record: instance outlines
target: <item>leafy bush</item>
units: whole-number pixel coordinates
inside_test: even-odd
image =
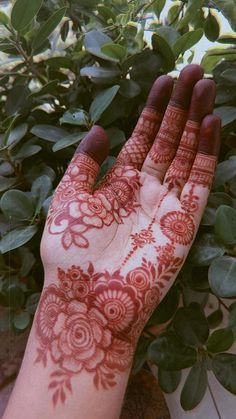
[[[204,395],[207,384],[207,370],[212,370],[220,383],[232,393],[236,394],[236,355],[227,353],[236,338],[236,301],[227,307],[224,298],[236,297],[236,87],[236,39],[234,35],[220,36],[219,12],[223,13],[234,31],[236,27],[236,13],[235,0],[206,1],[202,0],[174,1],[164,22],[159,19],[166,0],[112,0],[79,0],[16,0],[9,15],[0,11],[0,48],[2,61],[0,79],[1,102],[0,113],[0,188],[1,196],[0,233],[0,260],[1,280],[0,303],[5,309],[0,321],[0,330],[10,327],[18,334],[30,325],[40,294],[43,278],[43,272],[39,252],[39,244],[51,197],[76,147],[93,124],[98,123],[105,128],[111,139],[110,155],[102,168],[102,174],[108,169],[132,130],[145,102],[149,89],[157,76],[174,70],[187,54],[189,63],[195,58],[191,49],[204,35],[222,45],[207,51],[202,61],[206,73],[215,79],[217,86],[216,114],[221,115],[223,123],[222,134],[223,142],[214,185],[195,244],[175,284],[152,316],[140,340],[134,365],[135,372],[148,360],[159,367],[158,378],[163,391],[172,392],[178,386],[183,368],[191,367],[181,394],[181,404],[186,411],[198,404]],[[211,294],[218,302],[218,308],[207,316],[204,308]],[[144,28],[149,16],[149,29],[153,31],[150,45],[145,41]],[[227,309],[227,328],[213,330],[220,325],[223,315],[222,308]],[[161,325],[162,333],[153,334],[156,325]]]

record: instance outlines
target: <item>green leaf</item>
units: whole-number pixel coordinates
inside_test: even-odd
[[[170,288],[170,289],[164,298],[160,303],[152,315],[148,322],[148,325],[153,325],[165,323],[173,317],[178,307],[179,303],[179,293],[176,286],[175,285]]]
[[[69,132],[61,128],[55,126],[44,124],[34,125],[30,132],[36,136],[43,139],[51,142],[55,142],[60,140],[69,135]]]
[[[106,128],[106,132],[110,140],[110,148],[111,150],[115,148],[124,144],[126,140],[125,134],[124,131],[121,130],[115,126],[110,126],[107,130]]]
[[[34,206],[29,196],[25,193],[19,190],[13,190],[9,190],[4,193],[1,199],[0,204],[2,211],[7,218],[10,217],[20,220],[27,220],[31,218],[34,212]]]
[[[41,151],[42,147],[38,145],[25,143],[20,149],[19,151],[14,157],[15,160],[22,160],[26,158],[36,154],[40,151]]]
[[[177,388],[180,382],[181,378],[181,371],[168,371],[161,369],[163,368],[158,368],[158,382],[163,392],[168,393],[168,394],[174,392]]]
[[[196,29],[198,30],[188,32],[183,35],[174,43],[173,48],[174,53],[176,58],[181,54],[193,47],[202,37],[203,36],[203,32],[202,29]]]
[[[12,9],[11,16],[11,21],[13,28],[17,31],[19,31],[25,28],[33,19],[37,14],[42,5],[43,1],[44,0],[16,0]]]
[[[193,302],[187,307],[183,307],[179,308],[174,317],[173,324],[176,334],[182,339],[183,343],[190,346],[197,347],[203,345],[206,341],[208,337],[209,333],[209,329],[208,325],[207,320],[199,304]]]
[[[214,328],[216,327],[222,322],[223,318],[223,314],[222,310],[218,309],[213,312],[207,317],[207,321],[210,328]]]
[[[216,188],[222,185],[226,182],[230,181],[236,174],[236,164],[235,160],[231,159],[227,160],[226,160],[218,164],[215,175],[214,186]]]
[[[198,303],[196,304],[200,305],[203,309],[206,304],[208,300],[209,294],[208,292],[202,292],[202,289],[199,290],[195,284],[194,283],[195,287],[196,288],[192,289],[188,286],[184,287],[183,290],[183,298],[184,304],[185,306],[189,306],[193,303]],[[200,283],[201,281],[201,287],[208,291],[209,286],[208,282],[206,283],[205,284],[205,279],[204,277],[198,282]],[[192,281],[194,281],[194,278],[192,278]],[[196,277],[195,280],[196,282]]]
[[[1,176],[0,177],[0,192],[2,192],[6,190],[11,188],[17,181],[17,178],[9,178]]]
[[[33,92],[29,97],[31,98],[35,98],[40,97],[46,95],[50,95],[55,96],[57,93],[56,88],[58,84],[58,80],[52,80],[42,86],[39,90]]]
[[[139,85],[134,81],[131,79],[124,79],[126,80],[121,80],[119,84],[120,84],[120,87],[119,94],[130,99],[135,97],[139,95],[141,93],[141,89]]]
[[[236,36],[228,35],[230,36],[224,35],[223,35],[219,37],[217,41],[219,43],[226,44],[235,45],[236,43]]]
[[[7,141],[6,145],[12,149],[14,146],[18,144],[20,140],[24,137],[27,132],[28,128],[28,126],[26,123],[22,123],[24,124],[19,125],[11,130],[9,135]]]
[[[228,325],[231,329],[234,335],[235,338],[236,336],[236,301],[229,306],[229,310]]]
[[[153,341],[149,347],[148,352],[148,358],[158,366],[168,371],[170,370],[174,371],[183,369],[192,366],[196,362],[197,358],[197,353],[195,349],[186,346],[177,338],[173,332],[166,332],[159,335],[157,339]]]
[[[18,252],[20,256],[21,264],[20,268],[19,273],[21,277],[26,277],[29,273],[34,265],[36,260],[32,252],[26,247],[23,246],[18,249]]]
[[[0,250],[3,254],[7,252],[17,248],[23,245],[29,241],[36,233],[38,229],[37,226],[33,225],[32,226],[28,226],[24,228],[20,228],[13,230],[1,238],[0,243]]]
[[[163,10],[166,3],[166,0],[156,0],[153,6],[151,7],[153,7],[153,11],[154,11],[158,18],[159,20],[160,16],[160,15],[162,11]]]
[[[188,375],[182,390],[180,400],[182,408],[186,411],[190,410],[197,406],[200,402],[204,396],[206,391],[207,385],[207,372],[206,367],[204,362],[197,362],[191,369]]]
[[[113,156],[108,156],[102,164],[99,174],[97,178],[97,183],[102,180],[107,173],[108,173],[113,166],[116,160],[117,159]]]
[[[10,284],[5,293],[8,304],[11,308],[16,309],[21,308],[24,303],[24,299],[25,299],[23,290],[22,289],[20,286],[21,285],[14,284]]]
[[[224,127],[235,121],[236,121],[236,107],[230,106],[223,106],[219,107],[214,110],[214,114],[220,117],[222,122],[222,127]]]
[[[16,85],[11,88],[7,97],[7,100],[5,105],[5,109],[8,116],[14,116],[19,114],[24,111],[27,105],[27,99],[29,95],[31,92],[27,85]]]
[[[233,333],[232,330],[228,329],[224,328],[226,329],[221,329],[217,330],[210,335],[206,344],[207,348],[208,351],[214,353],[221,352],[229,350],[232,345],[233,345],[234,339]]]
[[[51,180],[48,176],[44,175],[38,178],[33,182],[31,190],[32,195],[36,198],[36,203],[35,214],[39,213],[44,202],[47,197],[48,197],[52,190],[52,184]]]
[[[9,19],[7,15],[2,11],[0,11],[0,25],[4,25],[4,26],[8,25],[9,21]]]
[[[180,34],[176,31],[176,29],[170,26],[160,26],[156,31],[156,33],[163,37],[170,46],[173,47],[173,46],[177,40],[178,39],[180,38]]]
[[[37,307],[41,294],[41,293],[38,292],[31,295],[27,298],[26,305],[26,310],[32,315],[34,315],[36,311]]]
[[[212,363],[212,368],[215,375],[217,379],[223,387],[233,394],[236,394],[236,355],[232,354],[224,353],[220,353],[222,354],[218,354],[213,358]]]
[[[93,101],[90,106],[89,112],[90,116],[92,122],[95,123],[99,120],[104,111],[106,110],[113,100],[117,93],[120,87],[119,85],[115,85],[112,87],[104,90],[97,95]]]
[[[55,56],[44,60],[44,64],[52,69],[56,69],[57,70],[61,68],[72,69],[73,65],[73,61],[69,57],[61,56]]]
[[[198,266],[207,266],[216,258],[223,255],[226,251],[225,246],[218,242],[214,234],[210,233],[205,233],[198,237],[195,241],[190,251],[188,259],[191,265]]]
[[[127,50],[121,45],[108,42],[110,43],[104,44],[101,47],[101,49],[102,53],[106,55],[111,58],[112,58],[118,62],[124,60],[127,54]]]
[[[29,324],[30,324],[31,318],[30,314],[27,311],[23,311],[19,313],[15,313],[13,319],[13,323],[16,329],[18,329],[22,330],[26,329]]]
[[[63,149],[72,145],[77,144],[86,136],[88,132],[86,131],[87,132],[82,132],[76,133],[69,135],[61,140],[54,144],[52,148],[53,152]]]
[[[66,42],[67,37],[69,32],[70,26],[70,21],[68,20],[66,20],[63,24],[61,28],[60,35],[61,33],[61,38],[63,42]]]
[[[172,49],[165,39],[161,36],[155,33],[152,36],[152,42],[153,50],[159,52],[163,59],[163,64],[162,62],[163,69],[167,72],[172,71],[175,67],[175,58]]]
[[[109,79],[114,78],[120,75],[120,70],[116,68],[109,68],[93,66],[85,66],[87,67],[83,67],[80,71],[80,75],[83,77],[99,78],[103,79]]]
[[[216,212],[215,227],[215,232],[217,236],[223,243],[227,245],[231,245],[236,243],[236,211],[235,209],[225,205],[221,205],[217,210]]]
[[[142,335],[141,336],[138,342],[137,348],[135,354],[132,371],[133,374],[137,374],[141,369],[144,363],[146,362],[147,358],[147,350],[149,345],[151,341],[150,338],[147,338]]]
[[[209,282],[211,288],[215,295],[222,297],[236,297],[236,280],[235,282],[236,274],[236,258],[228,256],[223,256],[214,260],[211,264],[209,268],[208,274]]]
[[[62,124],[64,123],[79,126],[84,126],[88,127],[89,125],[89,116],[87,112],[82,109],[78,108],[79,109],[75,109],[66,111],[60,119],[60,124]],[[65,134],[68,136],[69,134],[70,133]]]
[[[11,311],[8,309],[4,309],[4,310],[0,317],[0,332],[5,332],[11,330],[12,319],[11,318]]]
[[[204,25],[204,29],[205,35],[211,42],[215,42],[218,38],[220,33],[220,26],[218,20],[215,15],[214,15],[210,13],[206,19]]]
[[[235,0],[214,0],[214,4],[215,4],[217,8],[219,8],[222,13],[226,18],[230,24],[233,30],[236,31],[236,13]]]
[[[226,80],[230,82],[235,83],[236,83],[236,78],[235,69],[230,69],[230,68],[228,69],[224,71],[223,70],[222,77]]]
[[[47,39],[56,28],[59,24],[64,16],[66,11],[66,7],[62,7],[51,15],[47,21],[42,25],[36,33],[35,36],[32,46],[34,50],[38,49]]]
[[[101,47],[105,44],[113,43],[112,39],[103,33],[97,30],[93,30],[91,31],[86,33],[84,39],[84,45],[85,49],[93,55],[108,61],[117,62],[117,58],[114,58],[105,54],[101,51]]]

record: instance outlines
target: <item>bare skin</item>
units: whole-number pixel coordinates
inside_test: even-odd
[[[212,114],[215,96],[215,82],[202,79],[203,72],[200,66],[190,65],[183,70],[175,87],[170,76],[162,76],[155,82],[133,134],[120,153],[114,166],[99,185],[94,185],[99,167],[108,154],[109,141],[103,129],[95,126],[80,145],[55,193],[49,212],[41,244],[41,253],[45,271],[44,287],[32,329],[21,371],[4,419],[15,419],[20,408],[24,409],[24,418],[107,418],[118,418],[120,412],[135,349],[140,333],[151,314],[170,288],[183,264],[193,242],[207,201],[214,174],[220,141],[220,120]],[[22,401],[24,388],[33,411]]]

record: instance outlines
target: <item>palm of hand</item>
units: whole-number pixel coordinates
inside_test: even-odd
[[[46,363],[46,356],[48,352],[59,369],[56,373],[64,378],[64,388],[73,375],[83,370],[93,373],[94,385],[106,388],[114,385],[116,374],[129,368],[135,345],[142,329],[154,308],[169,289],[184,261],[195,235],[208,196],[216,161],[211,140],[214,132],[211,128],[216,119],[203,123],[198,152],[198,136],[201,119],[209,112],[208,108],[193,121],[187,119],[187,112],[171,105],[169,105],[160,128],[161,113],[151,107],[145,108],[132,136],[121,152],[114,167],[97,188],[93,189],[99,166],[91,155],[93,140],[88,139],[74,157],[53,198],[42,243],[42,255],[47,277],[45,290],[39,306],[37,321],[37,332],[40,339],[40,346],[37,361]],[[66,394],[55,389],[53,401],[62,400]],[[205,136],[206,130],[210,143],[206,154]],[[57,252],[57,256],[53,262],[52,250]],[[58,258],[62,262],[58,268]],[[196,111],[194,103],[192,113]],[[50,275],[56,279],[51,281]]]

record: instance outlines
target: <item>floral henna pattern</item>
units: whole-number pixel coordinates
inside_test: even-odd
[[[36,332],[39,342],[38,352],[35,362],[42,363],[46,368],[49,358],[57,368],[50,374],[50,382],[48,387],[52,392],[52,400],[54,405],[60,402],[64,403],[68,394],[72,392],[72,379],[82,371],[91,374],[96,388],[108,389],[116,385],[117,376],[130,368],[133,358],[135,345],[147,320],[159,302],[161,294],[160,290],[173,276],[183,263],[183,259],[174,256],[174,245],[157,246],[157,258],[155,264],[143,258],[140,266],[129,271],[124,277],[119,270],[109,273],[108,271],[96,272],[91,262],[85,271],[81,267],[73,265],[66,271],[58,267],[58,284],[52,284],[45,288],[39,304],[36,316]]]
[[[112,172],[106,176],[102,184],[91,194],[86,190],[87,180],[84,174],[83,163],[81,165],[81,156],[79,153],[72,162],[66,174],[56,190],[49,212],[47,223],[50,234],[60,234],[62,244],[65,250],[69,249],[73,245],[83,248],[87,248],[90,245],[85,233],[92,229],[100,229],[113,223],[122,224],[124,218],[128,217],[131,213],[136,211],[139,206],[135,198],[135,193],[138,189],[140,184],[138,171],[130,167],[124,167],[118,166],[112,170]],[[91,166],[91,171],[89,181],[91,185],[95,180],[95,176]]]

